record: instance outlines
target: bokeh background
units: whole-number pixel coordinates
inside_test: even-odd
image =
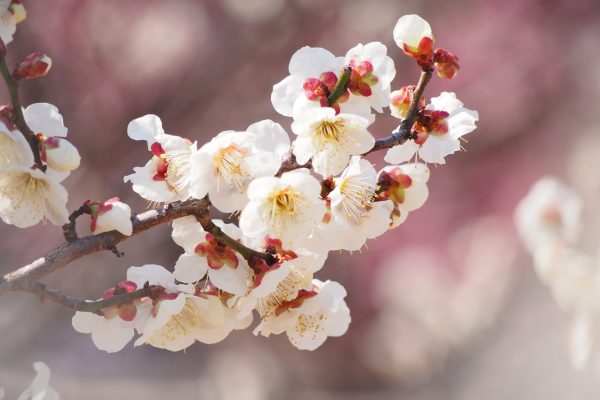
[[[29,13],[8,49],[11,64],[35,50],[44,51],[55,60],[50,76],[22,85],[24,103],[49,102],[59,106],[71,139],[83,156],[83,164],[65,183],[70,192],[69,208],[74,209],[85,200],[119,196],[137,211],[147,207],[121,178],[148,160],[144,145],[128,140],[125,129],[129,120],[148,113],[159,114],[168,132],[205,142],[224,129],[242,130],[259,119],[272,118],[288,128],[291,121],[276,114],[270,103],[271,86],[287,75],[287,66],[293,51],[305,45],[324,47],[341,56],[358,42],[382,41],[396,63],[395,88],[417,82],[419,71],[393,43],[392,30],[399,16],[417,12],[432,24],[438,45],[460,56],[462,71],[452,82],[435,79],[425,94],[432,96],[443,90],[456,91],[467,107],[480,111],[479,129],[468,136],[467,151],[450,157],[447,167],[432,167],[429,201],[399,228],[372,242],[359,254],[334,254],[318,277],[337,280],[347,287],[353,321],[347,334],[312,353],[296,351],[283,335],[266,339],[241,330],[215,346],[198,344],[178,354],[143,346],[108,355],[95,349],[89,336],[77,333],[70,326],[71,313],[55,304],[42,304],[30,294],[13,294],[0,298],[0,384],[12,399],[33,379],[32,361],[43,360],[53,369],[51,383],[65,399],[307,399],[409,399],[413,400],[598,399],[595,375],[575,372],[569,363],[566,342],[569,320],[538,281],[516,237],[512,222],[512,210],[534,180],[547,173],[567,179],[584,197],[587,207],[587,246],[593,251],[600,227],[600,214],[589,209],[599,201],[600,181],[597,166],[600,150],[597,108],[600,100],[600,3],[595,0],[420,0],[410,1],[388,0],[103,0],[24,1]],[[154,262],[172,268],[180,250],[171,240],[169,226],[162,226],[118,246],[127,256],[118,260],[110,253],[88,256],[46,279],[47,283],[72,295],[93,299],[122,278],[127,267]],[[50,225],[21,230],[0,225],[0,273],[6,273],[37,258],[61,242],[61,229]],[[381,138],[393,129],[397,120],[382,115],[371,130]],[[381,166],[383,154],[374,154],[370,160]],[[0,89],[0,101],[7,102],[6,92]]]

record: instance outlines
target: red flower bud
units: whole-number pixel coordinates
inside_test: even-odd
[[[458,57],[449,52],[442,49],[436,49],[434,56],[434,66],[439,77],[446,79],[451,79],[455,77],[459,70]]]
[[[44,76],[48,73],[52,65],[52,60],[48,56],[41,52],[34,52],[25,58],[25,60],[18,64],[13,74],[16,79],[33,79]]]

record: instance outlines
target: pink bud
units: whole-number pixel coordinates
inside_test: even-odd
[[[94,234],[98,234],[111,231],[116,230],[125,235],[130,236],[133,229],[131,219],[131,210],[128,205],[119,201],[119,198],[113,198],[101,203],[95,202],[89,203],[89,207],[92,217],[91,229]]]
[[[25,60],[18,64],[13,74],[16,79],[33,79],[45,76],[49,71],[52,65],[52,60],[48,56],[41,52],[34,52],[25,58]]]
[[[436,49],[434,56],[434,65],[437,73],[440,78],[451,79],[455,77],[459,70],[458,57],[449,52],[442,49]]]

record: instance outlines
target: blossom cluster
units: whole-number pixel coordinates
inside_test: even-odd
[[[527,195],[522,199],[515,211],[515,222],[524,246],[533,257],[535,269],[541,281],[548,287],[559,306],[573,316],[574,320],[569,337],[569,347],[571,360],[575,368],[582,369],[590,364],[591,354],[597,350],[600,337],[600,295],[600,259],[598,255],[590,256],[580,249],[579,237],[583,227],[582,220],[583,203],[580,197],[569,186],[554,177],[544,177],[534,184]]]
[[[350,323],[350,313],[345,301],[346,291],[338,282],[315,279],[331,250],[359,251],[367,242],[402,224],[411,212],[421,207],[428,197],[429,167],[417,160],[444,165],[445,157],[461,149],[460,138],[475,129],[478,113],[464,107],[454,93],[444,92],[426,102],[421,96],[427,82],[391,90],[396,71],[385,44],[374,42],[357,45],[339,57],[322,48],[303,47],[291,56],[288,76],[272,87],[271,100],[276,112],[291,119],[292,140],[283,126],[269,119],[250,124],[244,131],[224,130],[204,145],[166,132],[158,115],[146,115],[129,122],[126,134],[133,140],[145,142],[149,158],[146,164],[136,168],[124,180],[131,183],[133,191],[148,202],[168,207],[192,199],[204,200],[220,212],[232,215],[227,222],[207,215],[190,215],[172,221],[172,238],[183,250],[172,271],[154,264],[129,268],[126,279],[104,293],[103,299],[143,290],[143,297],[101,309],[98,313],[76,312],[72,326],[79,332],[90,333],[97,347],[110,353],[121,349],[136,336],[135,345],[146,344],[174,351],[183,350],[195,342],[214,343],[223,340],[231,331],[248,327],[256,314],[260,320],[253,332],[258,335],[285,334],[297,349],[315,350],[330,336],[344,335]],[[55,118],[51,125],[40,112],[30,117],[25,109],[27,122],[38,134],[45,171],[33,162],[31,150],[19,131],[6,128],[2,140],[14,150],[1,153],[5,167],[0,173],[0,215],[6,222],[27,227],[44,218],[57,225],[67,224],[66,193],[53,172],[68,173],[80,163],[74,147],[63,137],[67,134],[57,110],[48,104],[41,108]],[[418,15],[407,15],[398,20],[393,35],[396,43],[406,55],[415,59],[424,76],[455,77],[458,71],[458,58],[443,49],[434,49],[430,25]],[[117,230],[125,236],[133,233],[129,207],[115,198],[102,202],[87,201],[81,211],[92,216],[91,229],[94,234]],[[385,159],[389,164],[378,169],[364,157],[378,144],[372,132],[375,118],[387,108],[401,123],[392,136],[397,146],[390,146]],[[50,130],[61,127],[60,135]]]

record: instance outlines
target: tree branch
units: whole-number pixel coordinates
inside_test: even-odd
[[[293,153],[291,151],[289,157],[283,161],[279,170],[275,176],[280,177],[283,173],[291,171],[296,169],[305,168],[312,169],[312,164],[310,159],[306,164],[299,164],[296,159]]]
[[[114,295],[104,299],[92,301],[93,300],[81,300],[63,293],[57,290],[48,288],[43,284],[38,282],[26,291],[37,295],[42,302],[49,301],[62,305],[74,311],[98,313],[103,309],[116,305],[130,303],[138,299],[145,297],[150,296],[150,286],[146,285],[141,288],[131,292],[122,294]]]
[[[132,217],[133,231],[132,236],[126,236],[116,231],[107,232],[99,235],[93,235],[77,239],[71,242],[63,243],[43,257],[0,278],[0,295],[13,291],[31,291],[38,281],[49,274],[86,255],[105,250],[113,251],[117,244],[143,232],[157,225],[171,221],[175,219],[190,215],[208,215],[209,200],[190,199],[184,202],[175,203],[168,206],[148,211]]]
[[[276,261],[273,255],[267,252],[263,253],[252,249],[245,246],[236,240],[224,233],[219,227],[214,224],[208,216],[201,217],[197,217],[199,222],[201,223],[205,231],[210,232],[222,244],[231,248],[241,254],[249,263],[254,258],[258,258],[264,260],[269,265],[273,265]]]
[[[132,236],[126,236],[116,231],[79,238],[75,230],[75,219],[86,212],[82,207],[71,214],[69,223],[63,226],[63,232],[67,242],[52,250],[47,255],[0,278],[0,295],[14,291],[25,291],[36,294],[43,300],[50,300],[75,310],[97,312],[103,308],[126,301],[130,301],[144,296],[143,288],[125,295],[114,296],[108,299],[95,301],[81,300],[71,297],[53,289],[49,289],[38,281],[49,274],[86,255],[105,250],[111,251],[118,255],[123,255],[116,248],[117,244],[155,226],[185,216],[194,215],[206,231],[211,233],[223,244],[232,248],[249,261],[255,258],[261,259],[271,266],[275,261],[274,256],[268,252],[262,253],[249,248],[227,235],[211,221],[208,210],[210,203],[207,198],[200,200],[192,199],[145,212],[132,217],[133,231]],[[412,97],[407,116],[396,130],[388,137],[377,140],[373,148],[363,155],[404,143],[413,137],[412,127],[419,114],[419,105],[425,89],[432,77],[432,70],[423,70]],[[17,84],[8,70],[4,57],[0,57],[0,71],[7,84],[15,112],[15,124],[29,138],[36,140],[36,150],[34,154],[39,158],[37,147],[37,138],[28,127],[23,116],[17,90]],[[311,168],[310,162],[304,165],[299,165],[291,152],[289,157],[283,162],[277,176],[289,171],[301,168]],[[345,70],[332,94],[339,94],[333,100],[334,104],[344,90],[350,74]]]
[[[412,128],[416,120],[419,113],[419,105],[427,85],[431,80],[433,73],[433,69],[428,69],[422,71],[419,81],[413,93],[406,118],[402,121],[400,125],[390,136],[376,140],[374,147],[363,155],[363,156],[379,150],[390,148],[404,143],[408,140],[414,138]]]
[[[19,85],[19,81],[13,77],[9,69],[4,55],[0,55],[0,73],[4,80],[9,93],[14,115],[14,124],[27,140],[33,153],[35,165],[43,171],[47,170],[45,166],[42,162],[39,147],[39,140],[35,133],[31,131],[25,120],[19,95],[18,89]]]

